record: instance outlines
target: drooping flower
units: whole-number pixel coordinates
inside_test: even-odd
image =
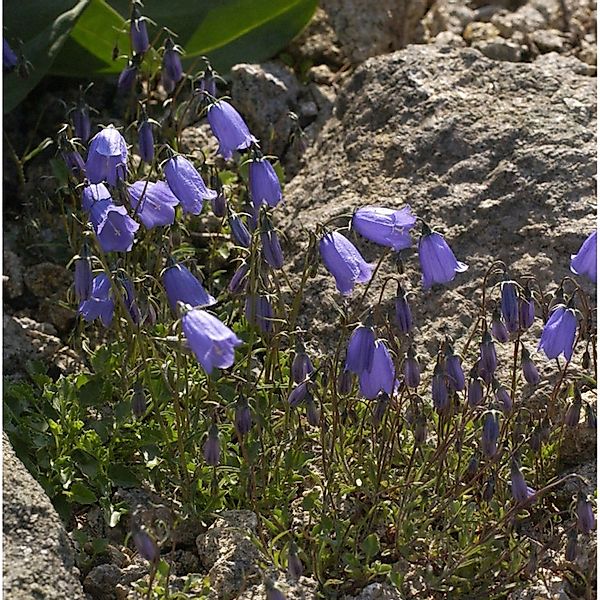
[[[375,342],[372,363],[369,369],[361,372],[359,378],[360,389],[362,394],[368,399],[376,399],[380,392],[384,392],[391,396],[395,388],[398,383],[395,376],[395,367],[387,347],[384,341],[380,339]]]
[[[250,193],[255,208],[258,209],[262,204],[266,204],[271,207],[275,207],[282,199],[282,192],[280,182],[275,170],[269,161],[266,158],[262,157],[250,161],[248,173]]]
[[[179,302],[195,307],[204,307],[212,305],[216,303],[216,299],[207,292],[197,278],[193,275],[189,269],[180,263],[176,263],[168,267],[163,274],[162,279],[167,295],[168,301],[171,308],[175,313]]]
[[[184,213],[188,213],[193,215],[197,215],[201,213],[204,200],[211,200],[217,197],[217,192],[207,187],[200,174],[191,162],[181,155],[177,155],[168,160],[164,167],[164,171],[167,182],[173,193],[180,200]]]
[[[376,404],[373,410],[373,423],[376,427],[382,422],[390,402],[390,398],[388,394],[384,392],[382,392],[378,395]]]
[[[134,387],[131,403],[132,412],[135,418],[140,419],[143,417],[147,409],[147,404],[146,395],[142,386],[137,382]]]
[[[511,491],[514,499],[519,505],[531,500],[535,493],[532,489],[527,486],[525,479],[518,463],[514,458],[511,463]]]
[[[249,132],[247,125],[234,107],[224,100],[219,100],[210,106],[207,116],[209,123],[213,133],[219,142],[219,152],[226,160],[231,158],[234,151],[248,148],[251,144],[259,141]]]
[[[229,223],[232,235],[237,243],[241,246],[249,248],[251,244],[252,237],[250,232],[238,214],[231,212],[229,216]]]
[[[308,380],[304,380],[293,388],[290,393],[288,397],[288,402],[290,406],[295,407],[304,401],[307,396],[309,392],[308,388],[310,381]]]
[[[523,345],[521,356],[521,364],[523,375],[527,383],[533,386],[538,385],[540,381],[540,377],[539,373],[526,348]]]
[[[115,307],[111,291],[111,283],[109,278],[105,273],[101,273],[93,279],[91,293],[88,299],[81,302],[78,309],[78,313],[81,314],[85,321],[90,322],[99,317],[104,327],[109,327],[112,321]]]
[[[232,330],[211,314],[199,308],[192,308],[185,313],[182,318],[182,329],[189,346],[206,373],[210,374],[214,368],[227,368],[232,366],[235,358],[235,347],[243,343]]]
[[[519,327],[523,330],[529,329],[533,324],[535,317],[535,304],[529,285],[527,284],[519,298]]]
[[[132,538],[135,546],[140,556],[152,563],[156,563],[161,555],[156,541],[145,531],[140,528],[137,528],[132,534]]]
[[[421,266],[423,287],[427,289],[436,283],[446,283],[452,281],[458,273],[464,272],[468,269],[467,265],[458,261],[442,235],[431,231],[428,227],[424,226],[423,231],[418,247],[419,258]]]
[[[127,277],[122,277],[120,281],[122,285],[124,293],[124,303],[133,321],[136,325],[140,323],[142,319],[141,313],[135,298],[135,292],[133,284]]]
[[[345,370],[359,375],[364,371],[370,370],[373,363],[373,359],[375,350],[375,334],[372,327],[360,324],[353,332],[349,340],[346,356],[345,366]]]
[[[566,411],[564,418],[564,424],[568,427],[576,427],[579,425],[581,408],[581,402],[576,400],[574,402],[570,403]]]
[[[177,84],[183,77],[183,70],[179,53],[176,49],[173,40],[168,37],[165,41],[161,73],[161,80],[166,92],[170,94],[174,91]]]
[[[115,205],[109,200],[102,200],[94,203],[91,207],[89,213],[91,222],[94,228],[99,244],[104,252],[126,252],[130,251],[133,245],[135,234],[139,228],[139,224],[129,216],[125,207]]]
[[[469,381],[467,395],[468,402],[469,406],[474,407],[478,406],[481,402],[483,398],[483,391],[482,380],[476,375],[478,374],[472,372]]]
[[[82,99],[74,110],[72,114],[73,125],[75,136],[83,141],[84,143],[88,141],[91,133],[91,124],[89,114],[89,109],[86,103]]]
[[[218,429],[215,423],[213,423],[210,428],[208,436],[203,447],[203,454],[205,462],[210,466],[215,467],[219,465],[220,461],[220,443]]]
[[[483,454],[489,458],[495,457],[497,450],[497,442],[499,435],[499,426],[497,416],[492,412],[490,411],[486,413],[483,426],[481,444]]]
[[[501,284],[501,295],[500,310],[508,331],[511,332],[516,332],[519,328],[519,311],[516,285],[514,281],[503,281]]]
[[[500,319],[500,314],[497,308],[495,308],[492,315],[492,319],[490,327],[491,333],[492,335],[498,342],[503,343],[507,342],[509,339],[509,334],[507,329],[504,323]]]
[[[593,231],[585,240],[577,253],[571,256],[571,262],[570,267],[572,272],[579,275],[586,275],[594,284],[597,280],[597,231]]]
[[[6,38],[3,38],[3,71],[8,72],[12,70],[17,66],[18,62],[18,58],[16,54],[10,46]]]
[[[274,315],[271,304],[267,296],[259,295],[250,295],[246,297],[245,308],[245,314],[247,321],[251,324],[256,326],[265,333],[269,333],[272,332],[273,326],[272,320]]]
[[[438,413],[442,413],[450,407],[448,389],[443,367],[440,363],[437,363],[434,369],[432,380],[432,394],[433,406]]]
[[[92,275],[90,258],[86,255],[86,251],[84,249],[83,255],[78,257],[75,262],[74,286],[76,298],[80,303],[90,297],[92,289],[92,283],[93,279]]]
[[[234,273],[228,285],[228,291],[233,294],[238,294],[245,290],[247,283],[247,278],[249,270],[249,266],[247,263],[243,263]]]
[[[93,137],[90,143],[86,165],[86,173],[88,178],[91,183],[99,183],[105,181],[111,185],[116,187],[118,179],[125,179],[127,172],[127,146],[124,139],[117,129],[116,130],[112,125],[103,129]]]
[[[117,85],[119,92],[124,93],[130,92],[134,86],[136,82],[138,73],[138,66],[137,61],[130,60],[126,66],[121,72],[118,79]]]
[[[413,324],[412,314],[408,300],[408,296],[400,284],[398,284],[397,292],[395,300],[395,322],[401,332],[407,334],[412,330]]]
[[[297,384],[303,381],[314,372],[314,368],[303,344],[299,343],[297,347],[291,367],[291,372],[292,378]]]
[[[149,164],[154,160],[154,140],[152,128],[152,124],[147,119],[143,119],[140,124],[138,130],[138,141],[140,157],[143,161]]]
[[[507,415],[511,413],[513,408],[513,401],[511,396],[507,389],[496,381],[494,381],[494,387],[496,399],[501,405],[502,411]]]
[[[91,209],[94,203],[103,200],[107,200],[112,201],[112,197],[110,192],[106,186],[102,183],[97,184],[90,184],[83,187],[82,192],[82,209],[86,212],[90,212]]]
[[[216,196],[216,197],[211,199],[211,205],[213,212],[216,217],[221,218],[225,217],[227,213],[227,199],[224,193],[221,190]]]
[[[288,557],[287,572],[289,576],[293,579],[297,579],[303,575],[304,569],[303,565],[299,557],[297,552],[297,548],[296,544],[292,541],[289,546]]]
[[[341,395],[345,395],[349,394],[352,390],[353,384],[353,373],[343,368],[338,377],[337,385],[338,393]]]
[[[478,372],[481,377],[486,383],[490,383],[497,367],[497,357],[494,344],[490,334],[486,329],[482,337],[482,341],[480,345],[480,355],[478,368]]]
[[[587,534],[591,532],[596,527],[596,523],[592,504],[588,498],[581,492],[579,492],[576,510],[577,514],[577,527],[582,533]]]
[[[161,181],[155,182],[151,182],[140,180],[128,186],[128,190],[131,206],[142,222],[147,229],[151,229],[158,226],[164,226],[173,224],[175,219],[175,206],[179,205],[179,200],[172,192],[166,182]]]
[[[566,360],[570,361],[572,356],[575,342],[577,325],[577,318],[574,309],[565,307],[567,306],[560,304],[555,306],[548,320],[543,329],[538,347],[538,351],[542,349],[549,359],[558,358],[562,353]]]
[[[448,388],[450,392],[461,391],[465,389],[465,376],[462,367],[460,357],[454,353],[452,346],[449,343],[446,348],[445,359],[445,372]]]
[[[80,153],[74,149],[70,151],[63,151],[61,154],[66,166],[69,171],[73,176],[77,177],[85,175],[86,168],[82,157]]]
[[[352,220],[352,226],[359,234],[373,242],[397,251],[410,247],[412,242],[409,231],[416,223],[416,218],[411,212],[410,206],[406,206],[399,210],[392,209],[376,206],[369,206],[358,209],[354,214]]]
[[[421,371],[419,363],[416,358],[414,348],[411,344],[402,363],[402,372],[404,376],[404,380],[407,387],[412,388],[417,388],[420,384],[420,377]]]
[[[309,424],[314,427],[318,427],[320,423],[320,413],[319,409],[316,404],[314,398],[312,394],[308,394],[308,395],[305,401],[306,416]]]
[[[131,46],[134,52],[138,54],[143,54],[149,49],[150,45],[148,33],[145,19],[141,16],[138,5],[134,2],[131,15],[130,24],[130,32]]]
[[[250,432],[252,425],[252,418],[251,413],[247,399],[241,395],[236,404],[235,419],[235,427],[238,435],[242,436],[246,435]]]
[[[338,291],[343,295],[350,295],[356,283],[367,283],[372,278],[373,267],[365,261],[356,247],[344,236],[334,231],[324,235],[319,244],[320,253],[327,270],[334,276]]]
[[[264,225],[260,235],[261,239],[263,259],[274,269],[282,269],[284,262],[284,258],[279,239],[277,233],[270,223],[266,225]],[[262,221],[265,223],[266,219]]]

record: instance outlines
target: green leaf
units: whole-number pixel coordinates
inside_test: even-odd
[[[378,534],[372,533],[364,539],[361,545],[361,548],[365,553],[369,561],[373,557],[378,553],[380,548]]]
[[[5,36],[14,49],[18,49],[17,40],[23,40],[22,50],[25,58],[31,63],[32,68],[28,78],[21,78],[14,72],[4,77],[4,90],[3,109],[4,113],[10,112],[37,84],[48,71],[74,26],[88,4],[90,0],[54,0],[50,1],[30,0],[15,0],[4,4],[4,20]]]
[[[139,484],[139,480],[133,471],[123,465],[117,464],[110,464],[107,470],[108,477],[115,486],[131,487]]]
[[[80,504],[92,504],[96,502],[97,498],[94,492],[82,482],[76,480],[71,486],[69,491],[69,495],[72,501],[76,502]]]
[[[198,58],[207,54],[216,69],[225,71],[238,62],[258,62],[268,59],[284,48],[309,22],[317,6],[317,0],[206,0],[201,3],[184,0],[145,0],[143,13],[157,23],[157,27],[149,25],[151,40],[160,32],[160,28],[166,27],[177,34],[177,43],[184,48],[183,66],[192,72],[200,67]],[[129,15],[129,0],[91,0],[87,9],[73,30],[69,39],[52,67],[52,74],[70,76],[89,77],[94,74],[118,74],[124,66],[124,59],[112,60],[113,48],[117,43],[122,54],[129,50],[126,20]]]

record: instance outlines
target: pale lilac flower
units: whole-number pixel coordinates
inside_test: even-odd
[[[369,206],[358,209],[354,214],[352,220],[352,226],[359,234],[373,242],[383,246],[389,247],[396,251],[410,247],[412,242],[409,231],[416,222],[416,217],[411,213],[410,205],[398,210],[375,206]]]
[[[179,204],[179,200],[172,192],[166,182],[160,181],[154,183],[142,180],[134,183],[128,186],[128,190],[131,202],[131,207],[147,229],[151,229],[158,226],[164,226],[173,224],[175,219],[175,206]]]
[[[91,293],[88,299],[81,302],[78,309],[78,313],[81,314],[85,321],[90,322],[99,317],[104,327],[109,327],[113,318],[115,304],[112,298],[110,278],[104,273],[101,273],[93,279]]]
[[[204,307],[212,305],[216,303],[216,299],[207,292],[197,278],[183,265],[178,263],[170,266],[166,269],[162,277],[163,284],[166,291],[168,300],[172,310],[176,313],[178,301],[194,307]]]
[[[184,213],[198,215],[202,210],[204,200],[211,200],[217,197],[217,192],[207,187],[199,172],[190,161],[181,155],[177,155],[168,160],[164,167],[164,171],[167,182],[174,195],[178,198],[181,203]]]
[[[118,179],[125,179],[127,171],[127,154],[128,154],[126,142],[120,132],[111,125],[105,128],[95,135],[90,142],[86,166],[86,173],[88,178],[91,183],[99,183],[105,181],[111,185],[116,187]]]
[[[571,255],[571,263],[570,267],[572,272],[579,275],[586,275],[594,284],[597,280],[597,231],[593,231],[583,243],[576,255]]]
[[[210,106],[207,117],[213,133],[219,142],[219,153],[226,159],[230,159],[234,151],[247,148],[252,144],[258,141],[249,131],[246,124],[240,115],[232,105],[223,100],[219,100]]]
[[[369,370],[363,370],[360,374],[359,381],[361,392],[367,399],[375,399],[382,391],[391,396],[398,383],[395,376],[395,368],[390,354],[384,340],[379,339],[375,343],[372,363]]]
[[[456,260],[455,256],[445,240],[443,236],[426,228],[419,242],[418,248],[419,258],[421,266],[423,287],[427,289],[436,283],[446,283],[452,281],[455,277],[456,273],[461,273],[468,269],[467,265]]]
[[[565,307],[567,306],[560,304],[555,307],[550,315],[548,320],[543,329],[538,347],[538,351],[542,349],[549,359],[558,358],[562,353],[566,360],[570,361],[572,357],[575,342],[577,325],[577,318],[574,309]]]
[[[254,206],[258,209],[262,204],[266,204],[271,207],[275,207],[282,199],[282,192],[280,182],[275,170],[269,161],[263,157],[251,161],[249,165],[249,183],[250,193]]]

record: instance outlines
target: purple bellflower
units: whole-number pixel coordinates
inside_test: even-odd
[[[92,288],[90,297],[79,304],[78,313],[81,314],[85,321],[90,322],[99,317],[104,327],[109,327],[113,318],[115,304],[112,298],[110,280],[106,274],[102,273],[95,277],[92,283]]]
[[[242,292],[246,289],[247,285],[249,266],[247,263],[242,263],[234,273],[227,287],[228,291],[232,294],[237,294]]]
[[[343,295],[350,295],[356,283],[367,283],[371,279],[374,267],[365,261],[356,247],[344,236],[334,231],[324,235],[319,244],[320,253],[327,270],[334,276],[338,291]]]
[[[175,219],[175,206],[179,204],[179,200],[172,192],[166,182],[160,181],[154,183],[141,180],[128,186],[128,191],[130,198],[132,208],[139,217],[142,222],[147,229],[151,229],[158,226],[164,226],[173,224]]]
[[[135,298],[135,292],[133,284],[128,278],[124,277],[121,280],[124,293],[123,295],[124,303],[131,317],[134,324],[139,324],[142,320],[142,316]]]
[[[395,252],[410,247],[412,242],[409,231],[416,223],[416,217],[411,213],[410,205],[398,210],[375,206],[369,206],[358,209],[354,214],[352,220],[352,228],[365,238],[380,245],[392,248]]]
[[[219,142],[219,153],[227,160],[231,158],[234,151],[247,148],[252,144],[258,141],[250,132],[246,124],[236,109],[227,102],[223,100],[219,100],[210,106],[207,116],[209,123],[213,133]]]
[[[555,306],[546,323],[543,329],[538,347],[538,351],[542,349],[549,359],[556,358],[562,354],[568,362],[571,360],[575,343],[577,324],[577,318],[574,309],[568,307],[564,305],[560,304]]]
[[[74,150],[64,151],[61,154],[66,166],[69,171],[73,176],[77,177],[85,175],[85,164],[81,155],[78,151]]]
[[[93,137],[90,143],[86,166],[87,177],[91,183],[98,183],[106,181],[112,186],[116,186],[119,179],[125,179],[127,171],[127,146],[124,139],[118,130],[112,126],[108,126],[102,130]]]
[[[490,326],[491,333],[495,340],[501,343],[506,343],[509,339],[509,333],[505,325],[500,318],[500,312],[496,306],[492,314],[492,320]]]
[[[434,369],[432,380],[432,394],[433,406],[438,413],[444,413],[449,407],[449,397],[447,384],[443,366],[439,363],[437,363]]]
[[[571,255],[571,261],[570,268],[573,273],[580,275],[586,275],[594,284],[597,280],[597,231],[593,231],[583,243],[576,255]]]
[[[91,294],[93,278],[91,267],[91,261],[86,248],[85,245],[82,254],[76,258],[75,263],[74,285],[76,298],[79,303],[89,298]]]
[[[483,426],[481,444],[483,454],[489,458],[493,458],[497,452],[497,442],[499,435],[499,426],[497,416],[491,411],[486,413]]]
[[[138,141],[140,157],[142,161],[148,164],[152,163],[155,154],[154,149],[154,140],[151,122],[146,119],[143,119],[140,124],[138,130]]]
[[[160,556],[160,552],[156,541],[144,530],[137,528],[132,535],[132,539],[139,555],[146,560],[152,563],[157,563]]]
[[[248,295],[245,304],[245,314],[246,318],[249,323],[258,327],[263,333],[271,333],[273,328],[272,320],[274,315],[271,304],[267,296],[259,295]]]
[[[341,395],[345,395],[349,394],[352,390],[353,384],[353,373],[343,368],[338,377],[337,385],[338,393]]]
[[[216,299],[207,292],[197,278],[183,265],[178,263],[170,266],[166,269],[162,276],[162,280],[166,291],[169,304],[173,311],[177,313],[177,307],[178,301],[194,307],[204,307],[212,305],[216,303]]]
[[[112,197],[110,192],[106,186],[102,183],[97,184],[90,184],[83,187],[82,194],[82,209],[86,212],[90,212],[94,203],[103,200],[107,200],[112,201]]]
[[[145,19],[141,16],[138,5],[134,2],[131,15],[130,24],[130,37],[132,50],[137,54],[143,54],[149,49],[150,45],[148,33]]]
[[[423,225],[423,232],[418,245],[418,253],[421,266],[423,287],[426,289],[437,283],[443,284],[452,281],[458,273],[464,272],[468,269],[467,265],[458,261],[442,235],[431,231],[428,226]]]
[[[3,71],[6,72],[12,71],[16,67],[18,63],[18,58],[16,54],[10,46],[6,39],[7,38],[3,38]]]
[[[414,348],[411,344],[406,354],[402,364],[402,372],[404,376],[404,380],[407,387],[412,388],[417,388],[420,384],[420,379],[421,371],[420,366],[415,354]]]
[[[297,384],[303,381],[314,372],[314,368],[303,344],[299,343],[296,349],[295,355],[291,367],[291,372],[292,378]]]
[[[216,197],[211,199],[211,204],[212,210],[215,216],[219,218],[225,217],[227,213],[227,199],[222,190],[216,196]]]
[[[282,269],[284,262],[284,258],[279,239],[276,231],[267,219],[263,219],[263,223],[260,236],[262,245],[262,252],[264,260],[274,269]]]
[[[192,308],[185,313],[182,318],[182,329],[189,346],[206,373],[210,374],[214,368],[228,368],[232,366],[235,358],[235,347],[243,343],[232,330],[211,314],[199,308]]]
[[[129,216],[125,207],[115,205],[109,200],[101,200],[94,203],[91,207],[89,212],[90,220],[94,228],[99,244],[104,252],[126,252],[130,251],[133,245],[135,234],[139,228],[139,224]]]
[[[252,236],[246,225],[238,214],[231,212],[229,216],[229,224],[233,238],[241,247],[249,248],[251,244]]]
[[[372,363],[370,369],[361,371],[359,380],[361,393],[368,399],[376,399],[380,392],[384,392],[391,396],[398,383],[395,376],[395,367],[387,347],[384,341],[380,339],[375,342]]]
[[[258,209],[262,204],[266,204],[271,207],[275,207],[282,199],[282,192],[280,182],[275,170],[269,161],[266,158],[262,157],[250,161],[248,173],[250,193],[255,208]]]
[[[413,328],[413,323],[412,314],[408,300],[407,294],[399,283],[395,300],[395,321],[400,331],[404,334],[408,334]]]
[[[581,401],[576,400],[569,405],[565,414],[564,420],[564,424],[568,427],[576,427],[579,425],[581,409]]]
[[[89,114],[89,108],[82,98],[73,112],[72,117],[74,132],[76,137],[82,140],[84,143],[88,141],[91,134],[91,124]]]
[[[523,330],[529,329],[533,324],[535,317],[535,305],[529,285],[526,285],[522,293],[519,298],[519,327]]]
[[[205,462],[210,466],[217,467],[220,462],[220,443],[218,429],[215,423],[212,423],[208,435],[203,447],[203,454]]]
[[[309,392],[308,388],[310,381],[308,380],[304,380],[293,388],[290,393],[287,400],[290,406],[295,407],[302,403],[305,399]]]
[[[460,357],[454,353],[452,346],[448,344],[446,349],[445,358],[445,371],[448,389],[451,393],[464,390],[466,385],[464,372],[462,368]]]
[[[503,281],[501,284],[501,295],[500,310],[508,331],[511,332],[516,332],[519,328],[519,314],[517,292],[517,288],[514,281]]]
[[[303,575],[304,569],[303,565],[299,557],[297,552],[297,548],[296,544],[292,541],[289,546],[288,557],[287,572],[289,576],[293,579],[297,579]]]
[[[503,413],[507,415],[511,413],[513,408],[513,401],[511,396],[507,389],[494,380],[494,387],[496,400],[500,403]]]
[[[467,394],[468,404],[469,406],[474,407],[478,406],[482,402],[483,398],[483,390],[482,381],[477,375],[477,373],[472,371],[470,375]]]
[[[490,383],[497,367],[497,357],[495,347],[490,334],[486,329],[482,337],[482,341],[480,345],[480,353],[478,373],[486,383]]]
[[[166,92],[170,94],[174,91],[177,84],[183,77],[183,70],[179,53],[175,48],[175,45],[171,38],[167,38],[165,42],[161,73],[161,80]]]
[[[521,364],[523,375],[527,383],[533,386],[539,385],[541,379],[539,373],[526,348],[523,345],[521,355]]]
[[[345,370],[359,375],[364,371],[370,370],[372,366],[375,349],[375,334],[371,326],[358,325],[353,332],[349,340],[346,357],[345,366]]]
[[[119,92],[124,93],[131,92],[136,82],[138,74],[138,66],[137,61],[130,60],[126,66],[121,72],[118,79],[117,85]]]
[[[177,155],[168,160],[164,167],[164,171],[167,182],[173,193],[180,200],[184,213],[195,215],[201,214],[204,200],[211,200],[217,197],[217,193],[213,190],[209,189],[204,182],[200,174],[191,162],[181,155]]]
[[[522,504],[531,500],[535,493],[531,488],[527,486],[525,479],[518,463],[514,458],[511,463],[511,491],[514,499],[517,504]]]
[[[250,431],[252,426],[252,418],[251,413],[247,399],[244,397],[240,397],[236,403],[235,418],[235,428],[239,436],[247,435]]]
[[[577,526],[580,531],[585,534],[589,534],[596,527],[596,523],[592,504],[588,498],[580,491],[578,497],[576,510],[577,514]]]

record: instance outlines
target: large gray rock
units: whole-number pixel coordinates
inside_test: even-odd
[[[405,277],[408,287],[419,299],[414,302],[415,320],[431,353],[435,352],[439,332],[458,338],[466,333],[478,308],[482,277],[494,259],[504,260],[515,276],[534,272],[546,290],[569,273],[569,259],[595,225],[595,79],[584,75],[585,65],[576,59],[548,53],[531,64],[490,61],[475,50],[430,45],[409,47],[405,50],[368,60],[358,69],[338,97],[335,113],[306,157],[307,166],[287,185],[281,226],[289,238],[287,254],[303,260],[298,248],[306,246],[306,230],[367,204],[401,207],[405,202],[445,236],[458,257],[470,267],[446,288],[422,292],[416,250],[405,251]],[[332,302],[322,301],[328,294],[340,302],[331,277],[321,265],[317,277],[307,284],[300,325],[309,329],[332,327],[338,318]],[[358,240],[367,260],[376,261],[382,249]],[[380,284],[373,285],[369,298],[373,304],[380,291]],[[581,277],[579,281],[591,291],[593,287]],[[392,285],[384,298],[393,295]]]
[[[79,573],[75,566],[73,549],[59,517],[45,493],[16,456],[5,433],[3,434],[3,597],[7,600],[83,600],[85,596],[78,578]]]

